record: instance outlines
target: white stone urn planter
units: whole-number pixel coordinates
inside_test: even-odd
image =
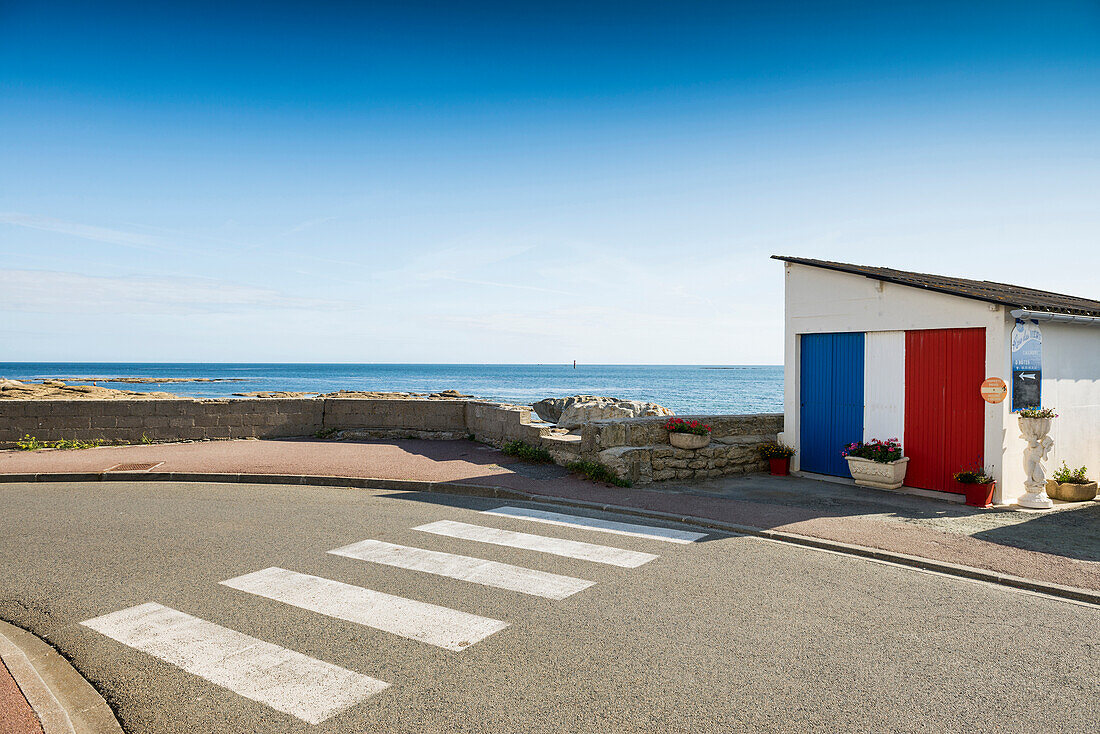
[[[1054,443],[1048,434],[1052,426],[1052,418],[1029,418],[1021,416],[1019,422],[1022,438],[1028,442],[1023,454],[1023,463],[1025,471],[1025,493],[1017,501],[1020,506],[1037,509],[1048,509],[1053,507],[1053,502],[1045,492],[1046,479],[1042,461],[1046,459]]]
[[[703,448],[709,445],[711,438],[709,433],[702,435],[690,433],[676,432],[669,432],[669,440],[671,445],[678,448],[694,450]]]
[[[886,489],[899,489],[903,484],[909,457],[904,457],[887,463],[879,462],[860,457],[848,456],[847,460],[851,474],[857,485]]]

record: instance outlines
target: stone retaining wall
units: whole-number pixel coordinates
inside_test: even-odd
[[[597,421],[583,427],[580,452],[586,459],[598,461],[611,467],[620,477],[638,483],[676,479],[682,480],[701,479],[767,470],[767,462],[760,457],[759,449],[762,444],[775,441],[783,426],[783,414],[753,414],[717,416],[679,416],[687,420],[698,420],[712,426],[711,445],[699,450],[680,449],[670,445],[664,425],[666,418],[643,418],[613,421]]]

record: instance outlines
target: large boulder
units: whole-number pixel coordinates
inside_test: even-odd
[[[618,419],[652,416],[674,416],[674,411],[654,403],[590,395],[577,395],[564,398],[550,398],[539,401],[532,406],[537,415],[545,421],[556,423],[559,428],[571,430],[577,428],[586,423],[597,420]]]
[[[573,396],[560,398],[549,398],[538,401],[532,405],[533,410],[539,418],[545,421],[553,423],[557,423],[560,418],[563,411],[567,406],[579,401],[592,401],[601,399],[597,396],[589,395],[577,395]]]

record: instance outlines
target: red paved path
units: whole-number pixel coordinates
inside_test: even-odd
[[[4,664],[0,661],[0,731],[4,734],[43,734],[43,730],[37,717]]]
[[[40,473],[103,472],[120,463],[164,462],[153,470],[159,472],[183,472],[318,475],[433,481],[463,481],[528,491],[545,490],[547,482],[524,477],[502,466],[519,462],[487,446],[467,441],[434,441],[408,440],[389,442],[345,442],[299,439],[279,440],[242,440],[95,448],[86,450],[14,451],[0,451],[0,473]],[[591,487],[590,483],[571,477],[563,477],[554,481],[554,485]]]
[[[522,465],[489,447],[466,441],[339,442],[297,439],[293,440],[229,441],[102,448],[78,451],[0,452],[0,473],[102,472],[117,464],[163,461],[154,471],[348,476],[445,482],[458,481],[520,490],[532,493],[695,516],[845,542],[1071,586],[1100,590],[1100,563],[1033,551],[906,523],[885,521],[880,517],[840,511],[832,513],[779,504],[603,486],[572,477],[535,478],[541,469]]]

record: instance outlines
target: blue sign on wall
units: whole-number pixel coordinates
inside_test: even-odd
[[[1042,336],[1038,324],[1034,322],[1029,323],[1018,320],[1011,335],[1012,397],[1012,412],[1017,412],[1021,409],[1041,406],[1042,355]]]

